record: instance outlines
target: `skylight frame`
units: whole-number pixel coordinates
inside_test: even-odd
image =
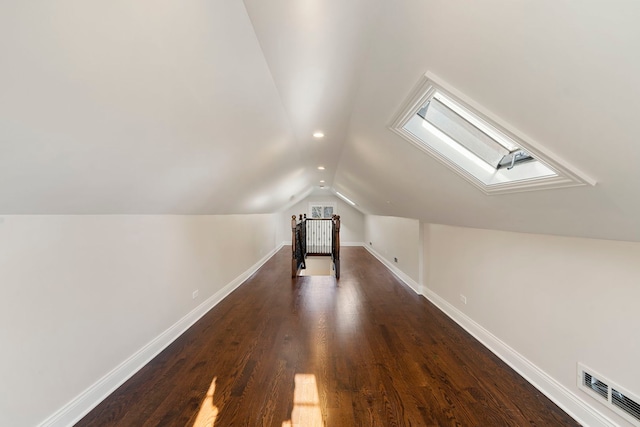
[[[478,188],[486,194],[499,194],[546,189],[559,188],[597,184],[594,180],[551,153],[534,141],[482,107],[430,72],[427,72],[420,80],[389,126],[390,130],[396,133],[440,162],[444,164]],[[515,181],[503,182],[499,179],[488,184],[484,182],[462,165],[457,163],[418,137],[406,128],[407,124],[416,116],[418,111],[438,92],[442,94],[451,101],[463,109],[478,117],[480,121],[489,126],[491,131],[514,141],[517,147],[530,154],[541,168],[547,168],[554,172],[555,176],[520,179]]]

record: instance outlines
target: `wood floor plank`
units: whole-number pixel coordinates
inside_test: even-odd
[[[342,249],[341,280],[330,277],[312,277],[290,278],[290,248],[282,249],[255,274],[79,422],[76,426],[185,426],[189,427],[264,426],[286,427],[299,425],[350,426],[578,426],[573,420],[429,302],[406,287],[363,248],[346,247]]]

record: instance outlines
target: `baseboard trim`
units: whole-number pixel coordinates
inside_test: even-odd
[[[423,295],[439,309],[469,333],[541,392],[582,425],[593,427],[618,427],[617,423],[593,408],[571,391],[523,356],[434,292],[425,287]]]
[[[343,247],[357,247],[364,246],[364,243],[362,242],[340,242],[340,246]]]
[[[595,409],[582,399],[523,356],[476,322],[428,288],[421,286],[404,273],[369,246],[363,246],[405,284],[415,292],[422,295],[431,302],[441,311],[469,333],[493,353],[583,426],[596,427],[620,427],[617,423],[605,415]]]
[[[56,412],[40,423],[38,427],[68,427],[76,423],[168,346],[176,339],[253,274],[277,252],[282,248],[282,244],[275,248],[247,270],[195,308],[169,328],[143,347]]]
[[[398,268],[376,251],[369,246],[363,244],[362,246],[368,251],[391,271],[395,275],[418,295],[422,294],[421,290],[421,286],[405,273]]]

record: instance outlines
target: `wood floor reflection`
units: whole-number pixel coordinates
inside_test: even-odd
[[[422,297],[415,295],[362,247],[344,247],[342,251],[342,276],[338,282],[331,276],[290,278],[290,248],[282,249],[256,274],[219,304],[170,346],[79,422],[78,426],[200,426],[200,422],[215,427],[238,426],[499,426],[574,426],[579,425]]]

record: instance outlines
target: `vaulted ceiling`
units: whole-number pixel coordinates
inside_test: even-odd
[[[640,3],[629,1],[536,1],[352,0],[138,1],[20,1],[0,3],[0,214],[214,214],[275,212],[317,190],[320,180],[354,200],[364,213],[410,217],[429,222],[495,229],[640,241],[640,146],[638,139],[640,103],[640,25]],[[596,181],[597,185],[488,196],[388,129],[389,124],[421,76],[429,70],[506,123]],[[326,135],[320,141],[311,135],[319,129]]]

